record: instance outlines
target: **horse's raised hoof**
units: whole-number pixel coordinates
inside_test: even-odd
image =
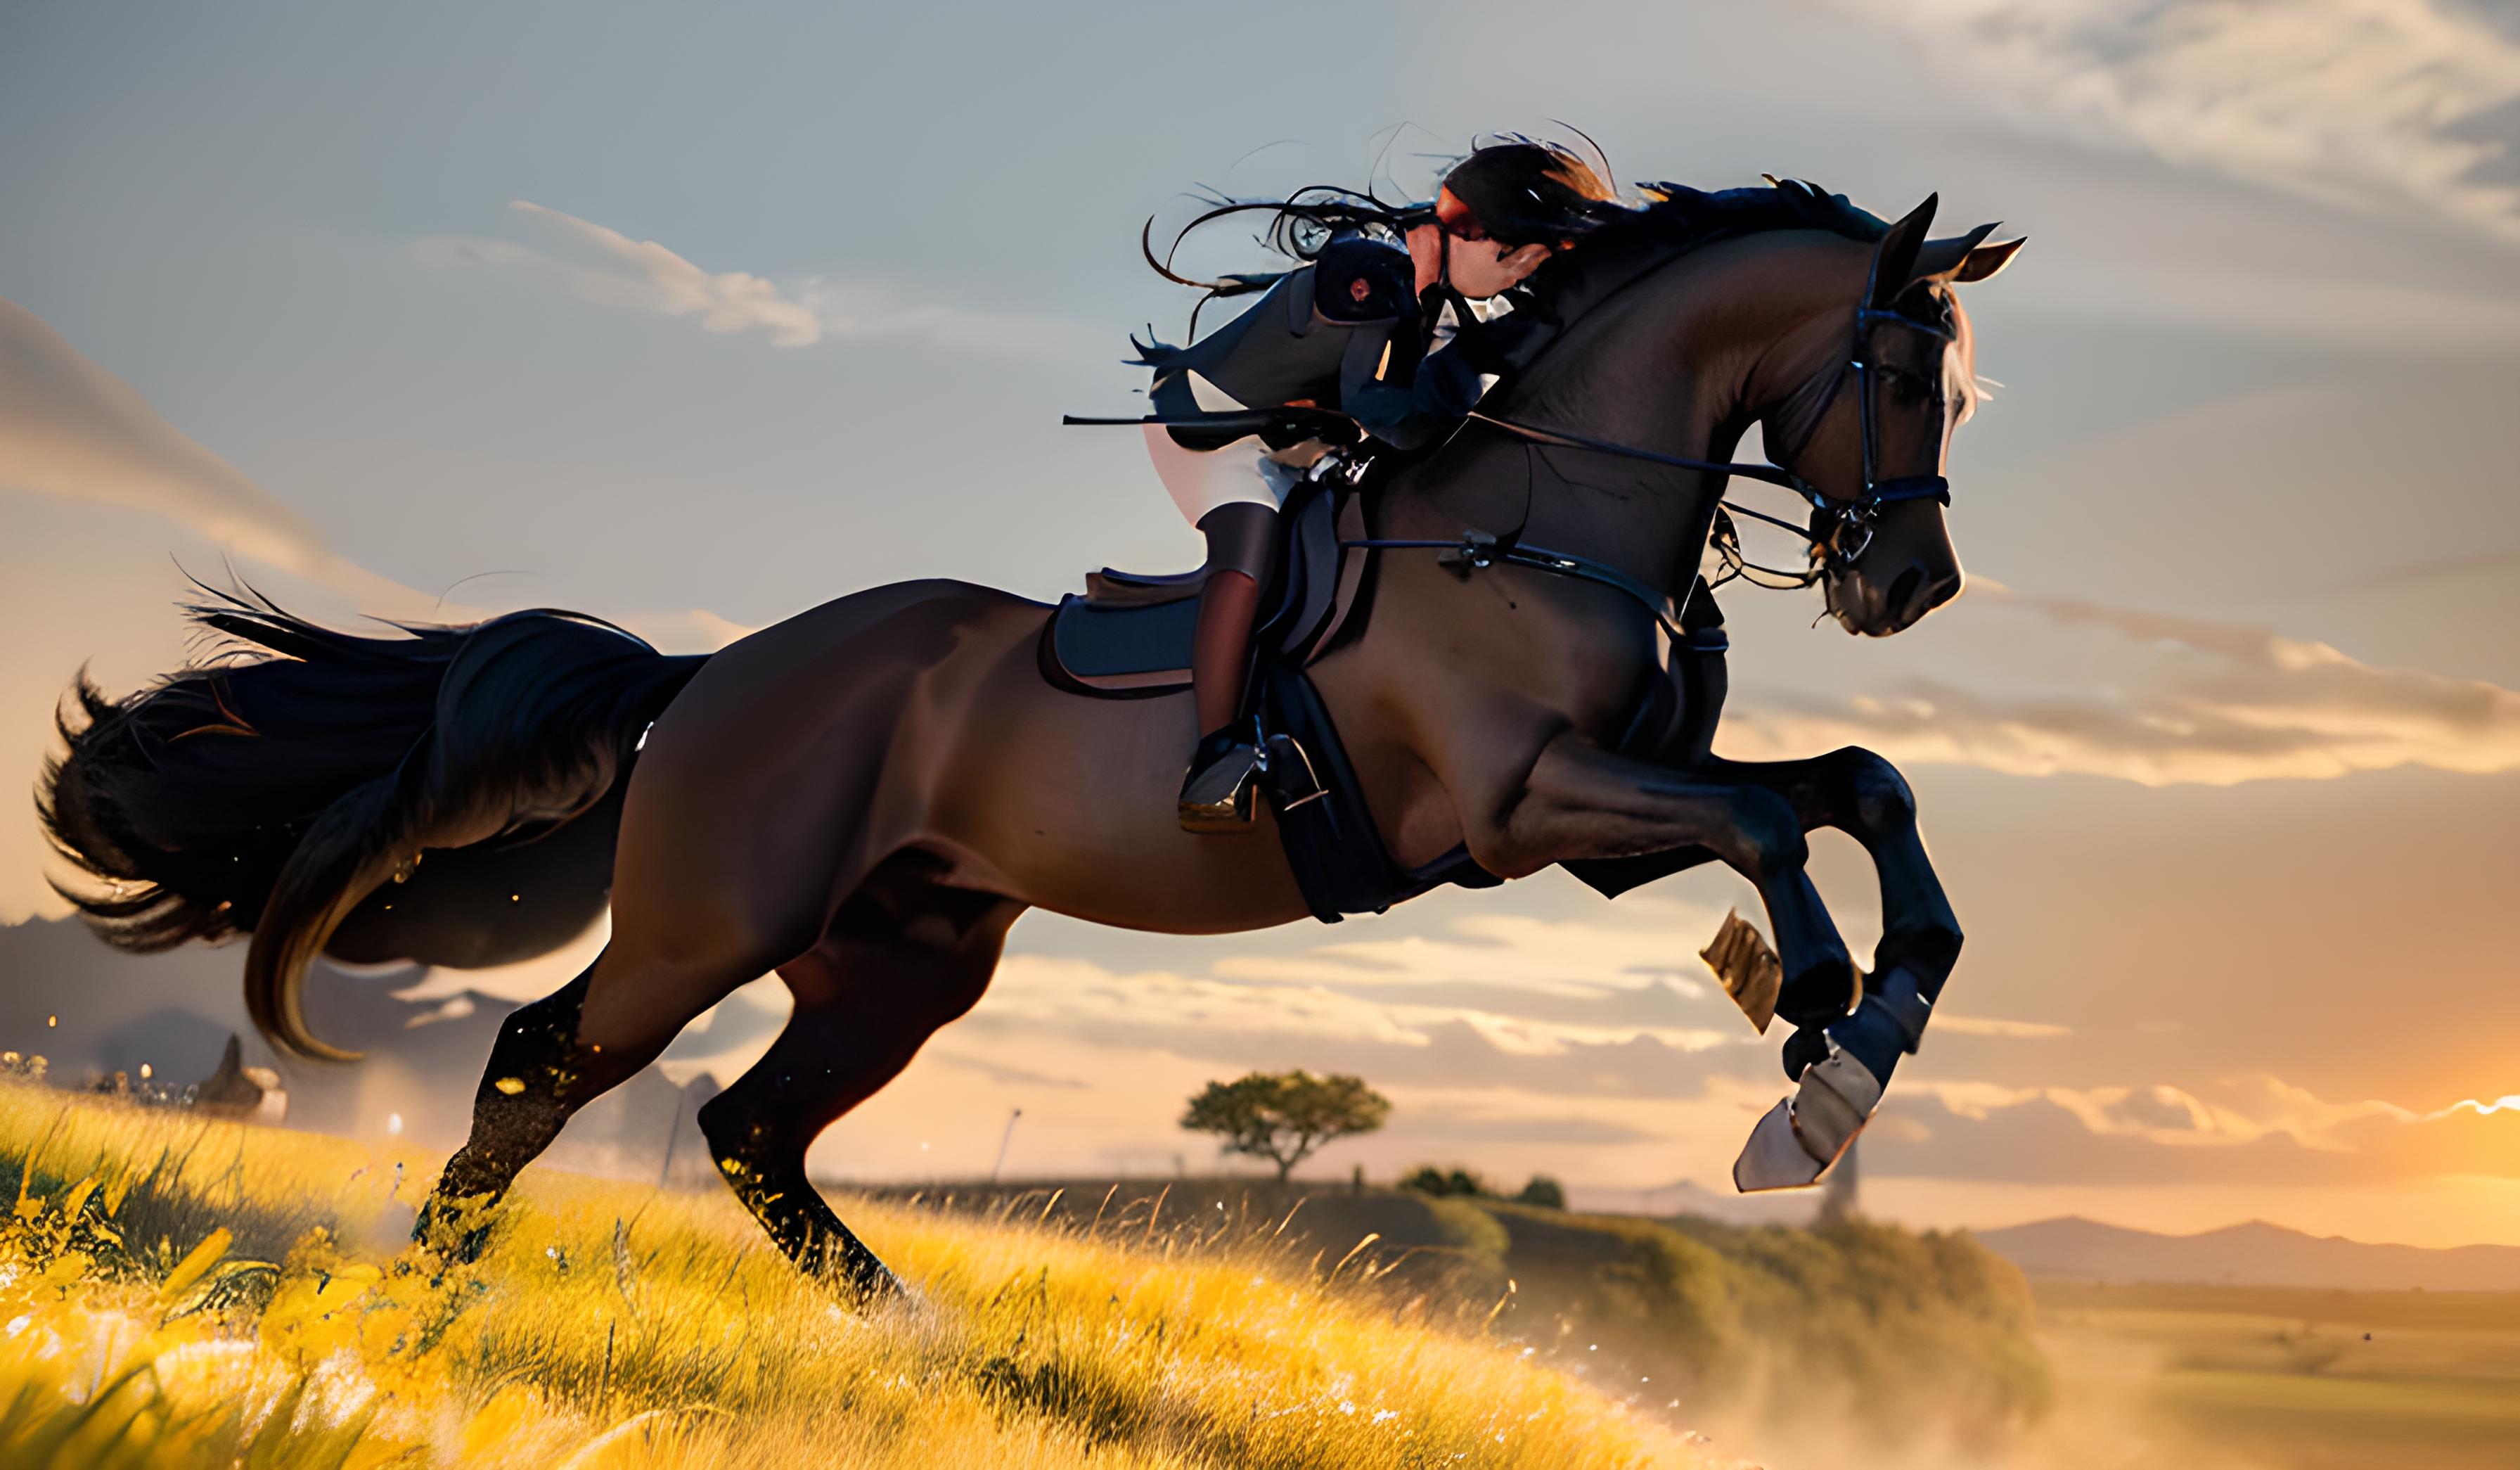
[[[1880,1100],[1882,1085],[1855,1057],[1833,1045],[1826,1058],[1804,1069],[1795,1096],[1781,1100],[1760,1118],[1733,1168],[1736,1190],[1745,1193],[1816,1184],[1858,1136]]]

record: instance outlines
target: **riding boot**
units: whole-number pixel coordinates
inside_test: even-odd
[[[1247,727],[1228,726],[1204,735],[1193,751],[1176,807],[1184,830],[1205,834],[1248,832],[1254,819],[1257,779],[1257,751]]]
[[[1258,757],[1252,727],[1242,716],[1252,630],[1263,581],[1270,571],[1277,518],[1273,508],[1238,502],[1212,512],[1199,523],[1209,542],[1211,572],[1204,585],[1192,646],[1193,703],[1203,734],[1192,753],[1177,804],[1178,819],[1185,830],[1203,834],[1248,832],[1254,819]]]

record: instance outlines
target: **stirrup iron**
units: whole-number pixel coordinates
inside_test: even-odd
[[[1266,757],[1236,727],[1228,726],[1203,738],[1194,752],[1177,804],[1179,823],[1187,831],[1202,834],[1247,833],[1253,826],[1259,779],[1266,767]]]

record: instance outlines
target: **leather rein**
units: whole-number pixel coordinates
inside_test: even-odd
[[[1848,569],[1868,547],[1882,507],[1917,499],[1951,505],[1948,477],[1938,475],[1876,479],[1876,429],[1873,408],[1877,368],[1868,345],[1872,329],[1894,325],[1952,340],[1950,331],[1898,312],[1867,306],[1858,309],[1853,352],[1824,371],[1832,375],[1812,416],[1816,422],[1850,373],[1857,379],[1860,405],[1864,488],[1847,500],[1830,496],[1789,470],[1771,464],[1721,462],[1672,455],[1565,431],[1527,425],[1472,409],[1464,420],[1482,423],[1535,445],[1579,449],[1700,473],[1756,480],[1791,490],[1813,507],[1809,528],[1726,498],[1718,501],[1718,520],[1734,513],[1779,528],[1812,543],[1813,566],[1799,573],[1743,563],[1728,523],[1712,532],[1737,575],[1745,568],[1786,579],[1759,585],[1810,586],[1833,571]],[[1521,526],[1502,536],[1470,529],[1457,539],[1364,538],[1339,542],[1344,550],[1437,550],[1439,561],[1466,574],[1502,563],[1612,587],[1641,602],[1675,642],[1686,640],[1680,620],[1686,601],[1599,561],[1520,542]],[[1812,385],[1808,382],[1782,401],[1801,396]]]
[[[1873,330],[1892,325],[1953,341],[1952,331],[1902,313],[1867,304],[1858,307],[1849,354],[1822,371],[1829,377],[1809,416],[1816,424],[1851,373],[1857,382],[1861,423],[1863,489],[1851,498],[1832,497],[1791,471],[1777,465],[1715,461],[1673,455],[1574,433],[1528,425],[1471,409],[1462,423],[1483,423],[1536,446],[1580,449],[1692,472],[1755,480],[1791,490],[1813,508],[1808,528],[1725,498],[1719,499],[1711,538],[1732,570],[1717,584],[1753,570],[1782,579],[1763,586],[1807,587],[1853,565],[1869,545],[1882,508],[1919,499],[1951,504],[1949,479],[1941,475],[1876,478],[1875,395],[1880,367],[1870,346]],[[1680,619],[1696,578],[1678,597],[1598,560],[1521,542],[1530,512],[1527,500],[1522,524],[1502,536],[1470,528],[1455,539],[1365,538],[1339,541],[1341,550],[1432,550],[1461,576],[1504,563],[1613,588],[1641,603],[1675,643],[1688,640]],[[1811,542],[1812,565],[1800,572],[1763,567],[1743,560],[1728,515],[1741,515],[1777,527]],[[1281,416],[1267,409],[1188,417],[1099,418],[1064,416],[1066,425],[1192,425],[1255,433],[1279,424]],[[1820,381],[1818,373],[1778,402],[1800,399]],[[1868,280],[1864,301],[1873,299],[1873,281]]]

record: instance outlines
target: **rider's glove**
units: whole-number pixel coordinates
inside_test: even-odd
[[[1299,443],[1315,440],[1333,445],[1346,445],[1358,442],[1362,436],[1357,424],[1345,415],[1330,410],[1308,407],[1285,407],[1270,410],[1270,423],[1259,432],[1259,437],[1271,450],[1282,450]]]

